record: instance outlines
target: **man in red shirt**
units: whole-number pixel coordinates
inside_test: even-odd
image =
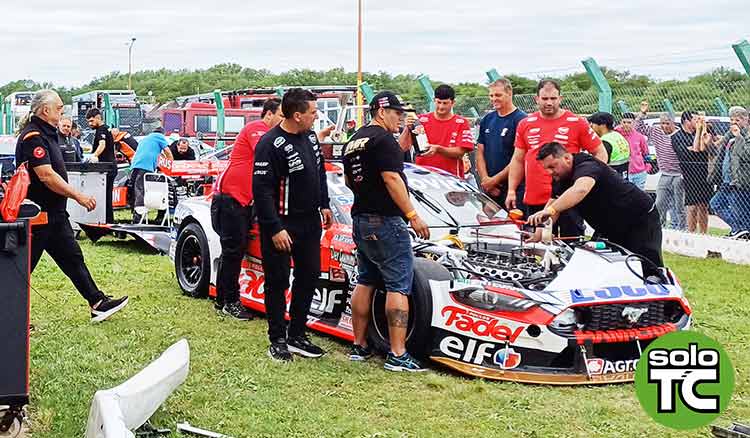
[[[510,164],[508,193],[506,199],[506,205],[508,209],[516,208],[516,188],[525,177],[526,187],[523,201],[527,206],[527,213],[531,215],[544,209],[551,196],[552,188],[552,178],[535,158],[541,145],[551,142],[561,143],[571,154],[587,151],[596,158],[607,164],[607,153],[598,135],[592,131],[586,119],[560,107],[561,99],[560,86],[555,80],[541,80],[538,85],[535,100],[540,110],[531,114],[519,123],[516,131],[515,150]],[[563,236],[581,236],[585,230],[582,218],[573,210],[568,210],[555,219],[559,234]]]
[[[469,121],[461,116],[456,115],[452,112],[455,101],[455,92],[453,88],[447,85],[439,85],[435,91],[435,112],[419,115],[418,119],[427,137],[428,145],[428,150],[422,154],[416,155],[415,164],[439,168],[464,179],[464,171],[463,156],[474,149],[474,142]],[[411,145],[411,137],[404,140]]]
[[[281,122],[282,117],[279,99],[271,98],[264,103],[260,119],[247,124],[240,132],[233,146],[228,166],[215,183],[211,209],[212,226],[219,236],[222,251],[217,276],[217,293],[215,307],[218,311],[239,320],[249,320],[251,316],[239,302],[239,276],[242,262],[246,249],[252,214],[252,179],[256,144],[265,133]]]

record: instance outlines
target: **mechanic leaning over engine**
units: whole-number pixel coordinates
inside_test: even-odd
[[[324,159],[315,133],[312,128],[317,116],[316,97],[309,90],[290,88],[283,96],[281,105],[284,120],[261,138],[256,147],[252,186],[255,207],[260,227],[262,261],[265,278],[265,303],[269,326],[268,333],[271,344],[267,353],[274,361],[291,362],[293,353],[306,357],[321,357],[325,351],[312,343],[305,333],[307,318],[320,270],[321,215],[326,229],[332,225],[332,213],[330,209]],[[289,285],[290,255],[294,262],[294,280],[289,311],[291,320],[287,332],[285,292]]]
[[[552,197],[544,209],[529,217],[528,222],[532,225],[539,225],[550,219],[557,220],[562,212],[575,207],[584,220],[596,230],[595,236],[604,238],[648,259],[652,263],[642,262],[644,277],[659,276],[658,268],[663,266],[661,251],[662,236],[659,213],[651,197],[632,183],[624,179],[613,169],[603,162],[586,153],[571,154],[560,143],[552,142],[543,145],[537,154],[537,159],[554,180]]]
[[[395,94],[385,91],[376,95],[370,103],[371,123],[357,131],[344,148],[344,161],[346,184],[355,193],[352,210],[353,236],[357,249],[358,280],[351,300],[353,329],[355,337],[349,359],[356,361],[366,360],[373,354],[367,344],[367,331],[374,288],[381,286],[387,291],[385,307],[389,330],[390,350],[384,365],[386,370],[418,372],[426,369],[406,351],[405,340],[408,326],[409,306],[408,298],[412,287],[414,259],[410,238],[406,223],[410,224],[420,238],[429,239],[429,227],[420,218],[411,204],[406,177],[403,171],[403,152],[393,134],[398,132],[401,119],[407,109]]]
[[[240,131],[232,149],[228,166],[215,183],[211,206],[211,220],[213,229],[220,236],[221,253],[216,282],[217,286],[216,292],[215,309],[219,312],[239,320],[250,320],[252,315],[240,304],[239,285],[239,277],[243,258],[247,251],[248,234],[251,227],[252,211],[252,175],[256,147],[262,136],[272,128],[278,125],[282,119],[279,99],[274,98],[265,100],[261,114],[261,119],[250,122]]]

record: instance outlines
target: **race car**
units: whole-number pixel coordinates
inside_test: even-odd
[[[592,384],[632,381],[637,360],[650,342],[662,334],[691,327],[691,309],[673,272],[662,268],[658,276],[643,277],[641,264],[650,262],[608,241],[554,239],[546,244],[523,244],[524,224],[484,195],[451,174],[407,163],[405,169],[414,206],[430,227],[433,241],[412,240],[416,259],[407,338],[408,351],[466,374],[491,379],[546,384]],[[345,185],[341,163],[327,162],[327,179],[335,225],[322,233],[320,244],[321,272],[308,319],[309,328],[350,342],[353,338],[350,300],[357,279],[355,246],[351,226],[352,194]],[[215,296],[215,285],[220,252],[219,238],[211,227],[210,196],[185,199],[176,208],[170,252],[180,289],[190,297]],[[245,307],[264,313],[264,284],[258,227],[253,225],[240,276],[240,300]],[[381,289],[372,299],[369,345],[382,352],[389,351],[388,330],[385,314],[385,294]]]

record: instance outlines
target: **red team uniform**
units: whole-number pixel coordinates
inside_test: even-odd
[[[255,148],[260,138],[271,129],[263,120],[256,120],[246,125],[240,132],[234,144],[230,157],[229,165],[217,180],[214,188],[217,192],[230,196],[243,206],[249,205],[252,200],[252,182]]]
[[[587,120],[566,110],[561,117],[552,120],[543,118],[537,111],[518,123],[514,147],[526,150],[525,161],[525,177],[526,185],[524,203],[531,206],[543,206],[550,198],[552,190],[552,178],[544,169],[541,163],[536,158],[539,148],[548,142],[557,142],[564,146],[569,153],[578,153],[585,150],[593,154],[602,144],[600,138],[589,126]]]
[[[429,144],[445,147],[460,147],[466,150],[467,153],[472,151],[474,147],[474,141],[468,120],[458,115],[453,115],[450,119],[444,120],[440,120],[435,117],[433,113],[419,115],[419,121],[424,127]],[[416,164],[425,166],[429,166],[442,169],[462,178],[464,177],[464,168],[462,159],[452,159],[436,153],[431,156],[417,156],[415,160]]]

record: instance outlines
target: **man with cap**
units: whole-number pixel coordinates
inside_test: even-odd
[[[422,239],[428,239],[430,233],[427,224],[419,217],[410,200],[407,180],[403,170],[403,151],[394,136],[399,130],[401,119],[406,108],[395,94],[385,91],[376,95],[370,103],[371,123],[357,131],[345,146],[343,160],[347,186],[354,192],[354,201],[352,209],[353,236],[357,249],[358,280],[351,301],[354,337],[355,337],[349,359],[357,361],[365,360],[372,355],[366,336],[373,293],[376,287],[381,286],[387,291],[385,309],[389,330],[390,351],[384,366],[386,370],[418,372],[426,369],[407,352],[405,343],[409,312],[408,296],[411,292],[414,260],[407,222]]]

